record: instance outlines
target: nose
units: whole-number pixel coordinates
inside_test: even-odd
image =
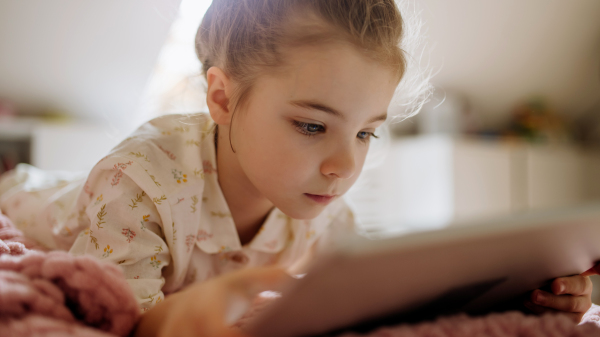
[[[350,146],[339,146],[321,163],[321,173],[328,177],[335,177],[343,179],[347,179],[353,176],[356,169],[354,149]]]

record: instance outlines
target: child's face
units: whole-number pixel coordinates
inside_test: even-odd
[[[387,109],[397,84],[396,80],[389,69],[363,56],[352,47],[345,45],[337,45],[294,49],[285,57],[288,65],[276,75],[262,76],[254,86],[247,104],[234,118],[231,134],[233,145],[242,170],[256,189],[287,215],[297,219],[310,219],[316,217],[330,201],[343,195],[357,179],[362,169],[367,153],[370,134],[385,121]],[[318,201],[310,195],[336,195],[328,201]]]

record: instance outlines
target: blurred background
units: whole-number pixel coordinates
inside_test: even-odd
[[[480,221],[535,210],[572,206],[600,200],[600,0],[485,0],[415,0],[404,15],[421,17],[424,47],[410,58],[432,76],[433,93],[418,115],[388,126],[389,135],[373,143],[365,170],[348,195],[365,232],[398,234],[443,227],[455,223]],[[45,170],[86,171],[144,121],[166,113],[206,111],[203,81],[194,51],[194,34],[211,0],[115,0],[93,1],[69,0],[0,0],[0,173],[27,162]],[[390,113],[401,116],[405,113],[402,106],[390,106]],[[600,282],[596,279],[594,302],[598,303]]]
[[[415,0],[411,11],[404,14],[421,16],[424,48],[411,59],[430,71],[435,91],[418,115],[389,126],[389,136],[375,144],[367,168],[349,195],[365,231],[408,232],[442,227],[455,222],[470,222],[537,209],[567,207],[600,199],[600,0],[529,0],[477,1]],[[165,113],[206,111],[203,80],[199,74],[200,65],[195,56],[193,42],[196,30],[210,0],[109,0],[101,1],[57,0],[0,1],[0,173],[23,161],[48,170],[85,171],[143,122]],[[402,115],[402,107],[390,106],[390,113]]]

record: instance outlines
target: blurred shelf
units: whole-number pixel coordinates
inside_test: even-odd
[[[0,118],[0,173],[13,168],[18,163],[28,163],[45,170],[62,170],[79,171],[91,169],[95,163],[108,153],[122,138],[118,135],[112,134],[109,126],[85,121],[71,120],[57,120],[37,118],[21,118]]]
[[[38,124],[41,123],[41,119],[36,118],[18,117],[20,118],[12,117],[0,116],[0,141],[18,141],[30,139],[33,128]]]
[[[349,196],[356,208],[357,216],[368,230],[376,231],[380,230],[403,232],[439,228],[454,223],[469,222],[533,210],[570,206],[600,199],[600,157],[596,151],[587,151],[572,145],[534,145],[523,142],[502,142],[469,137],[433,136],[418,136],[393,139],[384,162],[379,167],[363,172],[355,190]]]

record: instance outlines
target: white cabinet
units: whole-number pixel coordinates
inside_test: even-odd
[[[530,147],[527,152],[527,172],[528,182],[526,191],[527,195],[528,207],[532,209],[536,209],[567,206],[579,203],[585,202],[587,193],[587,183],[593,180],[593,175],[588,176],[586,169],[586,154],[578,150],[570,148],[546,148],[540,147],[534,148]],[[596,176],[600,175],[599,171]]]
[[[347,194],[366,230],[409,231],[443,227],[453,222],[472,221],[535,209],[567,206],[586,202],[600,197],[600,155],[567,146],[555,147],[522,143],[510,143],[474,138],[457,138],[446,136],[422,136],[410,138],[393,139],[386,160],[377,168],[364,172],[354,188]]]
[[[4,164],[10,160],[10,169],[20,162],[30,163],[39,168],[47,170],[82,171],[90,170],[96,162],[103,157],[125,137],[117,133],[114,128],[96,123],[80,121],[68,121],[54,122],[32,118],[6,118],[0,120],[0,173],[2,173]]]
[[[34,166],[47,170],[88,171],[115,146],[121,141],[124,137],[108,127],[103,125],[97,125],[81,122],[59,124],[46,123],[37,125],[32,131],[32,154],[31,161]]]
[[[449,201],[453,209],[453,215],[450,220],[462,221],[477,218],[507,214],[515,208],[514,202],[512,197],[516,183],[512,182],[516,177],[513,159],[514,155],[512,147],[491,142],[460,139],[455,140],[448,138],[444,139],[450,144],[452,161],[449,166],[452,173],[453,199]]]

